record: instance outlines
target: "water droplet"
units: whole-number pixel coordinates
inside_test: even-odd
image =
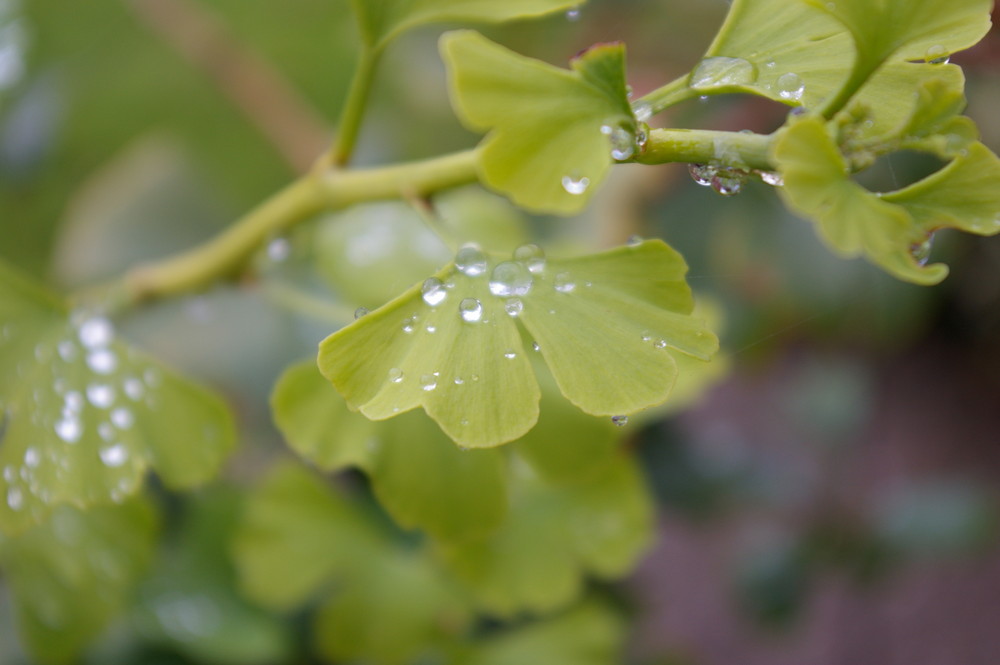
[[[528,244],[518,247],[513,254],[513,259],[523,263],[532,274],[539,274],[545,271],[546,259],[543,250],[535,244]]]
[[[282,262],[288,259],[291,253],[291,243],[285,238],[275,238],[268,243],[267,248],[267,255],[269,260],[276,263]]]
[[[921,266],[925,266],[929,261],[933,247],[934,238],[934,234],[932,233],[927,235],[926,239],[919,243],[912,244],[910,250],[915,261]]]
[[[506,261],[497,265],[493,270],[490,277],[489,286],[490,292],[494,295],[503,297],[527,295],[533,286],[533,278],[527,267],[523,263],[514,261]]]
[[[504,307],[507,314],[512,317],[517,317],[523,312],[523,302],[517,298],[512,298],[506,302]]]
[[[585,177],[575,177],[568,175],[562,176],[561,184],[565,191],[573,195],[580,195],[584,193],[589,186],[590,182],[589,178]]]
[[[7,503],[10,509],[14,511],[19,511],[23,506],[23,494],[20,488],[14,487],[9,487],[7,494]]]
[[[440,280],[432,277],[427,279],[423,284],[421,291],[423,300],[433,308],[444,302],[448,294],[446,289]]]
[[[688,167],[690,175],[696,184],[703,186],[710,186],[713,178],[718,169],[714,165],[706,164],[689,164]]]
[[[136,401],[140,400],[142,398],[145,391],[145,387],[141,381],[134,377],[129,377],[124,380],[123,384],[124,392],[131,400]]]
[[[538,342],[536,341],[535,340],[532,344],[532,349],[536,352],[540,352],[541,348]]]
[[[117,368],[118,362],[117,356],[110,349],[98,349],[88,354],[86,362],[92,371],[98,374],[106,375],[111,373]]]
[[[665,349],[667,346],[667,342],[663,339],[658,339],[654,344],[655,348],[661,349]]]
[[[409,334],[413,332],[415,328],[417,317],[414,316],[406,319],[403,323],[402,330],[405,333]]]
[[[724,196],[733,196],[737,194],[741,191],[744,180],[744,178],[732,171],[721,171],[712,178],[711,185],[712,189],[717,193]]]
[[[465,380],[460,377],[456,376],[454,380],[455,385],[463,385]]]
[[[559,293],[570,293],[574,291],[576,287],[576,283],[572,280],[571,276],[567,271],[556,275],[554,287]]]
[[[431,324],[428,324],[425,328],[425,330],[428,334],[432,334],[436,333],[437,327]]]
[[[24,460],[25,465],[30,468],[37,468],[41,461],[41,455],[37,448],[30,447],[25,451]]]
[[[114,468],[120,467],[125,464],[128,458],[128,451],[124,444],[118,443],[113,445],[100,448],[99,455],[102,461],[106,466]]]
[[[460,425],[463,426],[468,426],[469,424],[469,420],[464,418],[460,420]],[[466,447],[461,447],[461,450],[464,452],[468,450],[468,448]]]
[[[435,375],[431,374],[425,374],[420,377],[420,383],[422,390],[429,392],[435,390],[437,386],[437,379]]]
[[[761,171],[759,174],[762,182],[771,186],[778,187],[784,186],[784,180],[780,173],[765,171]]]
[[[942,45],[931,45],[925,53],[925,62],[932,64],[945,64],[949,62],[949,57],[947,48]]]
[[[105,384],[95,384],[87,385],[86,392],[88,400],[97,408],[106,409],[110,407],[114,402],[115,398],[115,392],[112,386]]]
[[[474,373],[471,377],[471,380],[474,382],[478,382],[480,379],[479,375],[475,374]]]
[[[354,315],[354,319],[357,320],[368,314],[369,312],[368,308],[361,306],[355,310]]]
[[[628,422],[628,415],[616,415],[611,418],[613,423],[619,427],[624,427]]]
[[[81,411],[84,405],[83,395],[76,391],[69,391],[64,397],[64,410],[71,413],[77,413]]]
[[[647,331],[644,331],[641,336],[642,341],[644,342],[648,342],[652,341],[653,338],[651,332]]]
[[[640,246],[644,242],[643,238],[639,235],[631,235],[627,241],[627,245],[631,247],[636,247]]]
[[[568,21],[574,22],[579,20],[581,13],[579,6],[574,6],[566,11],[566,17]]]
[[[608,134],[610,145],[610,153],[612,158],[617,161],[622,161],[630,159],[635,154],[636,142],[636,137],[630,130],[624,127],[619,126],[611,128]]]
[[[467,322],[478,322],[482,319],[483,313],[483,307],[479,300],[472,298],[464,298],[459,305],[459,310],[461,318]]]
[[[401,369],[393,367],[388,372],[388,377],[391,382],[397,384],[402,382],[404,378],[404,374]]]
[[[486,272],[488,265],[487,259],[485,255],[477,245],[473,244],[466,244],[457,251],[455,258],[455,264],[458,270],[467,276],[473,277],[481,275]]]
[[[125,408],[120,407],[115,409],[111,413],[111,421],[116,427],[122,430],[128,429],[134,424],[134,418],[132,412]]]
[[[16,472],[13,466],[8,466],[4,467],[3,473],[3,477],[5,481],[9,483],[14,482],[16,476]]]
[[[64,340],[58,344],[57,349],[60,357],[66,362],[71,362],[75,360],[77,352],[77,348],[75,344],[72,340]]]
[[[704,59],[693,70],[689,79],[689,87],[696,89],[709,89],[723,87],[746,85],[754,82],[757,77],[756,67],[745,59],[719,56]]]
[[[653,116],[653,109],[650,103],[641,101],[632,105],[633,115],[638,122],[646,122]]]
[[[505,359],[512,359],[516,358],[516,354],[513,350],[509,350],[503,354]]]
[[[83,428],[79,419],[74,416],[67,416],[55,422],[54,427],[56,435],[66,443],[76,443],[81,437],[83,432]]]
[[[79,339],[84,346],[89,349],[95,349],[109,345],[113,339],[114,335],[114,330],[110,322],[105,317],[94,317],[88,319],[81,324],[79,328]]]
[[[805,90],[805,83],[799,75],[793,72],[787,72],[778,77],[776,82],[779,96],[783,99],[797,101],[801,99]]]

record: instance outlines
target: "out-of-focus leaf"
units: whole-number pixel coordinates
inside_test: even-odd
[[[464,124],[472,130],[490,132],[481,148],[479,167],[483,182],[528,210],[572,214],[583,209],[612,164],[612,141],[624,141],[615,147],[625,159],[635,151],[638,128],[628,99],[624,70],[624,47],[620,44],[599,44],[573,59],[571,72],[519,55],[469,31],[447,33],[441,40],[441,50],[449,71],[453,106]]]
[[[354,465],[367,471],[378,500],[402,527],[418,527],[446,540],[487,533],[497,526],[506,512],[505,462],[499,451],[485,450],[460,451],[425,414],[413,412],[383,423],[376,423],[349,411],[343,399],[319,373],[314,362],[306,362],[289,369],[277,383],[272,401],[276,422],[292,448],[306,459],[328,472]]]
[[[524,18],[537,17],[578,6],[586,0],[352,0],[359,22],[363,39],[371,47],[378,48],[405,31],[414,27],[431,23],[468,22],[499,23]]]
[[[320,344],[319,366],[351,406],[372,419],[386,419],[420,406],[461,446],[492,447],[522,436],[537,422],[539,391],[515,321],[519,319],[538,345],[564,395],[584,411],[596,415],[626,414],[665,401],[676,377],[675,351],[707,360],[718,349],[718,340],[700,321],[690,316],[693,299],[683,277],[687,267],[679,255],[659,240],[577,259],[547,261],[536,247],[519,248],[512,261],[497,262],[470,245],[461,249],[454,263],[393,301],[328,337]]]
[[[157,522],[151,506],[143,499],[133,499],[119,505],[102,506],[83,511],[67,506],[55,507],[45,523],[30,528],[15,536],[0,540],[0,563],[14,596],[17,620],[26,646],[40,663],[58,664],[75,662],[83,648],[103,630],[109,621],[125,607],[134,586],[152,558]]]
[[[546,485],[525,466],[518,467],[513,483],[511,508],[507,520],[494,534],[486,538],[455,544],[441,543],[441,552],[448,565],[467,586],[481,607],[492,613],[508,617],[523,611],[543,612],[562,607],[576,599],[582,591],[584,575],[589,574],[611,579],[628,571],[651,540],[652,532],[652,506],[643,480],[633,461],[622,457],[608,462],[604,473],[573,484]]]
[[[171,488],[189,488],[212,478],[235,441],[232,419],[220,398],[172,373],[116,338],[112,322],[97,313],[77,312],[68,315],[58,299],[0,263],[0,407],[3,418],[0,453],[0,529],[11,532],[42,520],[52,507],[66,502],[80,507],[120,500],[136,492],[147,469],[153,469]]]

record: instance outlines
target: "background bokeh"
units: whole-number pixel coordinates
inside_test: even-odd
[[[691,182],[683,165],[619,167],[587,213],[575,220],[531,219],[533,234],[555,246],[598,247],[621,243],[632,234],[663,237],[687,257],[692,287],[721,314],[728,373],[691,410],[635,430],[634,438],[661,506],[659,542],[620,593],[632,617],[631,657],[638,663],[682,665],[995,664],[1000,658],[1000,559],[996,541],[1000,471],[1000,239],[941,234],[932,257],[952,264],[951,277],[932,289],[903,284],[860,261],[842,261],[829,254],[809,225],[788,215],[771,189],[757,182],[735,198],[721,198]],[[0,257],[60,288],[76,288],[204,240],[301,171],[324,149],[352,70],[356,38],[347,0],[0,0]],[[316,342],[374,294],[341,292],[340,302],[315,297],[326,285],[351,281],[334,267],[304,276],[298,258],[332,256],[344,248],[327,221],[321,220],[263,249],[247,279],[137,312],[125,321],[125,333],[168,362],[224,392],[239,416],[243,444],[226,475],[236,485],[284,452],[265,403],[275,378],[290,361],[313,355]],[[215,488],[195,524],[205,535],[203,551],[165,558],[145,584],[133,612],[113,628],[87,661],[165,663],[309,661],[269,619],[235,597],[221,525],[234,510],[228,490]],[[639,95],[689,70],[707,45],[729,6],[722,0],[592,0],[574,21],[562,15],[485,32],[516,50],[559,64],[595,41],[625,40],[631,83]],[[475,145],[451,114],[434,29],[420,29],[388,51],[356,162],[367,165],[425,157]],[[192,590],[225,585],[242,623],[215,651],[185,649],[185,633],[159,589]],[[757,99],[715,98],[691,102],[653,120],[657,125],[769,131],[781,124],[786,108]],[[989,148],[1000,150],[1000,33],[995,29],[979,46],[954,58],[967,73],[969,108]],[[420,239],[392,236],[398,207],[376,209],[386,236],[370,238],[388,257],[357,282],[400,288],[421,277],[426,261],[412,258]],[[927,165],[901,157],[878,164],[867,184],[888,189],[918,179]],[[0,664],[28,662],[20,651],[0,578]],[[499,205],[467,213],[488,220],[514,214]],[[199,570],[178,587],[176,570]]]

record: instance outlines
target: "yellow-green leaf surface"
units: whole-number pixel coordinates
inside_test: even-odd
[[[277,467],[249,500],[233,551],[244,589],[257,601],[277,609],[292,609],[312,599],[322,599],[323,607],[314,621],[320,649],[332,662],[346,660],[391,665],[407,662],[464,632],[472,613],[442,569],[422,552],[395,542],[356,504],[305,469],[288,464]]]
[[[400,525],[406,528],[418,527],[446,540],[491,532],[506,514],[505,462],[498,450],[460,450],[422,413],[412,412],[383,423],[377,423],[350,411],[343,399],[310,361],[290,368],[277,383],[272,399],[275,420],[291,447],[308,460],[328,472],[354,465],[364,469],[371,479],[373,489],[379,501]]]
[[[905,60],[931,60],[943,58],[957,51],[971,47],[985,35],[990,26],[992,0],[837,0],[799,0],[829,14],[846,27],[853,37],[858,57],[856,67],[870,71],[892,56]]]
[[[471,22],[498,23],[517,19],[537,17],[575,7],[581,4],[586,0],[352,0],[359,22],[363,39],[370,47],[378,47],[407,30],[420,25],[447,22]]]
[[[234,540],[234,556],[243,589],[256,602],[277,609],[289,609],[303,603],[335,579],[356,573],[369,555],[383,547],[384,538],[357,508],[326,485],[314,474],[296,465],[282,464],[273,469],[253,496],[247,501],[243,521]]]
[[[39,664],[58,664],[76,662],[80,653],[126,605],[133,587],[151,560],[155,545],[156,519],[150,505],[143,500],[133,499],[119,505],[95,507],[85,512],[65,505],[54,508],[48,521],[7,539],[0,538],[0,567],[13,596],[16,617],[23,641]]]
[[[573,59],[569,71],[515,53],[469,30],[445,34],[441,41],[442,55],[448,67],[453,108],[466,126],[474,131],[490,132],[482,144],[479,165],[482,181],[528,210],[570,214],[581,211],[613,163],[609,135],[615,130],[624,131],[627,139],[633,142],[637,126],[628,100],[624,70],[624,47],[620,44],[600,44]]]
[[[117,338],[112,322],[97,313],[77,312],[69,315],[56,298],[8,268],[0,266],[0,432],[0,530],[11,532],[42,520],[52,507],[64,503],[81,506],[119,501],[137,491],[147,470],[154,469],[171,488],[188,488],[212,478],[235,441],[234,427],[227,409],[218,397],[167,370]]]
[[[483,609],[494,614],[509,616],[523,611],[538,612],[550,611],[572,602],[582,593],[584,576],[590,574],[605,578],[614,578],[629,571],[651,540],[653,507],[639,470],[631,459],[619,457],[607,462],[603,473],[576,483],[546,484],[526,467],[520,467],[513,481],[511,506],[508,518],[498,531],[487,538],[456,544],[440,544],[446,563],[465,584]]]
[[[589,601],[561,615],[497,636],[488,638],[471,649],[470,653],[454,661],[454,665],[501,665],[524,664],[569,665],[617,665],[621,662],[626,633],[624,624],[620,617],[606,607]]]
[[[427,281],[327,338],[320,344],[319,367],[352,407],[373,419],[385,419],[421,406],[460,446],[490,447],[522,437],[537,422],[539,391],[517,321],[535,341],[564,395],[584,411],[596,415],[623,415],[666,401],[676,376],[675,352],[707,359],[717,350],[718,340],[700,321],[690,316],[693,300],[683,277],[687,267],[679,255],[659,240],[576,259],[559,260],[517,250],[517,260],[500,261],[468,246],[460,250],[455,262]]]
[[[921,284],[936,284],[948,274],[944,264],[923,265],[927,257],[920,255],[934,230],[948,225],[983,234],[993,234],[1000,230],[995,220],[1000,212],[1000,166],[996,157],[980,144],[975,144],[943,170],[898,192],[881,195],[870,192],[850,179],[844,160],[820,118],[810,117],[795,122],[781,135],[775,145],[774,156],[785,179],[782,195],[791,209],[817,222],[819,231],[828,244],[844,256],[855,256],[861,254],[899,278]],[[963,193],[973,197],[964,201]]]

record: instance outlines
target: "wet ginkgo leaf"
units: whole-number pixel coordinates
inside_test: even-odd
[[[359,22],[363,39],[368,46],[378,48],[405,31],[418,26],[432,23],[455,22],[469,22],[498,23],[517,19],[537,17],[578,6],[587,0],[352,0]]]
[[[13,596],[15,611],[24,643],[39,663],[58,664],[76,662],[81,652],[126,605],[134,586],[149,564],[154,552],[157,521],[151,506],[143,499],[133,499],[118,505],[96,507],[83,511],[65,505],[54,508],[47,521],[6,539],[0,538],[0,568]]]
[[[601,43],[573,59],[571,71],[516,54],[472,31],[456,31],[442,36],[441,50],[449,71],[453,107],[464,124],[472,130],[489,132],[481,148],[479,167],[482,181],[528,210],[568,214],[580,212],[605,176],[614,159],[626,159],[641,149],[642,135],[629,103],[624,70],[624,45]]]
[[[523,464],[514,469],[510,514],[501,528],[488,537],[460,543],[442,543],[440,549],[447,564],[467,587],[484,610],[502,616],[511,616],[521,612],[546,612],[567,605],[580,596],[587,573],[608,579],[620,576],[630,569],[651,541],[653,506],[640,471],[632,459],[621,456],[608,460],[602,473],[577,483],[547,484]]]
[[[147,470],[155,470],[170,488],[188,488],[212,478],[235,441],[234,427],[227,409],[217,396],[174,374],[120,340],[110,320],[96,312],[79,311],[68,314],[56,297],[0,264],[0,424],[0,531],[17,530],[42,520],[53,506],[64,503],[80,506],[120,501],[137,491]]]
[[[353,408],[378,421],[421,406],[453,440],[465,447],[489,447],[517,439],[533,427],[538,418],[539,390],[517,321],[521,321],[550,368],[563,394],[586,413],[609,416],[633,412],[666,401],[677,374],[673,353],[684,353],[707,361],[718,348],[717,338],[698,320],[690,316],[693,298],[683,278],[686,268],[681,256],[661,241],[649,241],[591,256],[567,260],[546,259],[536,246],[518,248],[509,261],[486,255],[474,245],[460,248],[453,263],[393,301],[328,337],[320,344],[319,368]]]
[[[774,157],[785,179],[781,194],[791,209],[816,222],[821,235],[831,247],[844,256],[862,255],[901,279],[920,284],[935,284],[947,276],[947,266],[940,264],[926,265],[933,233],[940,228],[952,227],[983,235],[1000,233],[1000,160],[981,144],[974,144],[942,170],[902,190],[879,195],[865,189],[850,178],[844,159],[820,118],[808,117],[795,122],[779,137],[774,149]]]
[[[325,471],[333,471],[353,466],[365,469],[378,500],[403,528],[419,527],[439,538],[448,540],[489,533],[500,523],[506,512],[505,461],[498,450],[461,451],[422,413],[412,412],[385,422],[377,423],[349,410],[343,399],[317,370],[315,362],[308,361],[288,369],[276,385],[272,402],[276,422],[291,447],[303,457]]]

